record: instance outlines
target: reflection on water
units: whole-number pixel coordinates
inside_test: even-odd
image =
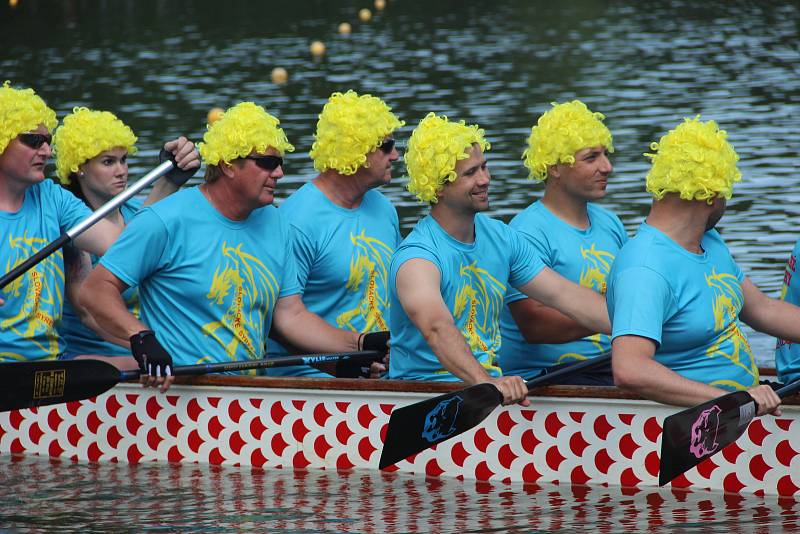
[[[641,532],[656,529],[683,532],[762,533],[800,529],[800,503],[794,500],[653,489],[644,490],[564,485],[506,485],[444,479],[433,479],[368,471],[316,471],[266,470],[196,465],[152,465],[90,464],[8,456],[0,458],[0,527],[20,531],[175,531],[232,532],[246,530],[278,532],[572,532]]]
[[[179,132],[201,137],[207,111],[214,106],[227,107],[241,100],[257,100],[280,118],[297,151],[288,157],[287,178],[281,181],[284,197],[315,175],[308,156],[317,114],[330,92],[352,89],[382,96],[407,123],[397,137],[401,144],[425,113],[434,111],[481,124],[491,142],[492,214],[508,219],[540,194],[541,189],[527,180],[520,158],[529,128],[550,102],[581,98],[592,108],[605,113],[617,147],[607,206],[618,212],[630,232],[644,217],[650,200],[643,190],[647,146],[685,117],[700,113],[726,127],[739,154],[744,177],[720,227],[739,262],[759,286],[776,296],[782,279],[782,268],[799,233],[794,222],[800,212],[800,195],[796,192],[797,156],[800,151],[800,51],[797,47],[800,6],[795,2],[765,1],[732,5],[722,1],[631,2],[514,0],[493,4],[471,0],[392,0],[367,23],[358,22],[356,12],[372,2],[361,0],[278,2],[192,0],[117,2],[19,0],[16,8],[0,4],[0,31],[4,37],[0,60],[1,78],[35,87],[62,116],[78,104],[115,111],[139,133],[142,152],[133,160],[132,174],[142,174],[151,163],[157,144]],[[397,179],[385,190],[399,208],[404,233],[425,212]],[[762,363],[772,361],[773,339],[758,334],[751,339]],[[270,82],[270,70],[278,65],[288,70],[289,82],[278,87]],[[315,38],[326,42],[327,54],[320,60],[311,59],[308,46]],[[346,37],[335,30],[341,21],[352,22],[354,32]],[[405,172],[400,161],[396,174]]]

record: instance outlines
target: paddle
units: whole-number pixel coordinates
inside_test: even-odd
[[[174,160],[172,159],[160,164],[131,186],[107,202],[88,217],[64,233],[11,270],[0,278],[0,289],[2,289],[21,276],[31,268],[67,244],[136,194],[175,167]]]
[[[499,390],[491,383],[482,383],[454,392],[442,395],[394,410],[391,415],[378,468],[383,469],[401,460],[469,430],[479,424],[498,406],[502,404],[503,397]],[[528,389],[555,382],[564,377],[606,364],[611,361],[611,354],[579,362],[535,378],[525,383]]]
[[[741,436],[757,412],[757,406],[750,394],[745,391],[737,391],[669,416],[665,419],[663,427],[659,479],[659,485],[662,486],[723,449]],[[800,381],[795,381],[777,390],[777,395],[782,398],[800,390]]]
[[[99,360],[71,360],[17,362],[0,364],[0,412],[80,400],[101,394],[120,382],[139,379],[139,370],[121,371],[109,363]],[[301,365],[338,361],[370,362],[379,360],[384,356],[376,350],[344,353],[299,355],[270,359],[215,363],[175,367],[172,374],[179,376]]]

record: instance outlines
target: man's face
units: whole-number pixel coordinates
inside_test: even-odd
[[[471,148],[467,150],[468,158],[456,162],[455,170],[457,177],[455,181],[446,183],[438,195],[438,201],[446,203],[457,211],[476,213],[489,209],[489,184],[491,179],[486,159],[483,154],[482,150],[478,144],[473,144]]]
[[[22,184],[31,185],[43,181],[45,177],[44,170],[45,165],[52,152],[50,143],[46,142],[37,148],[33,148],[23,143],[19,136],[10,142],[0,156],[0,176],[4,176],[8,180]],[[36,129],[28,133],[40,134],[49,136],[49,132],[43,124]]]
[[[280,153],[275,149],[270,147],[263,153],[251,153],[248,158],[240,158],[231,165],[233,172],[232,183],[243,203],[256,209],[273,203],[277,180],[283,177],[283,165],[278,166],[271,170],[266,169],[259,165],[255,158],[261,158],[265,156],[275,156],[280,157]]]
[[[613,169],[605,148],[602,144],[597,146],[584,148],[575,153],[575,163],[571,165],[559,164],[552,167],[549,180],[554,180],[566,194],[580,201],[588,202],[601,199],[605,196],[609,176]]]
[[[392,163],[399,158],[399,154],[395,145],[393,137],[390,135],[385,137],[380,147],[367,154],[365,164],[362,168],[368,179],[368,183],[376,187],[382,185],[386,185],[391,181],[392,175]]]

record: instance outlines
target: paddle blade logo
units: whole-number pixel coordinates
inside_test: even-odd
[[[456,431],[455,422],[463,399],[459,395],[442,400],[426,415],[422,437],[430,443],[436,443],[445,439],[452,435]]]
[[[722,410],[716,405],[701,413],[691,428],[690,452],[698,459],[715,452],[719,446],[717,438],[719,423],[719,414]]]

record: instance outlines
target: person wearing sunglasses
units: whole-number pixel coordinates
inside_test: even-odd
[[[365,348],[385,351],[388,338],[388,268],[392,254],[400,240],[399,223],[396,209],[378,189],[392,179],[392,165],[399,157],[393,134],[403,124],[380,98],[349,92],[332,94],[320,113],[310,155],[319,174],[291,195],[279,208],[292,226],[293,247],[304,305],[330,324],[362,335]],[[269,369],[268,374],[325,377],[329,374],[309,366]],[[269,340],[268,351],[269,356],[281,356],[296,351],[275,340]],[[383,364],[372,366],[373,376],[386,368]],[[348,375],[358,370],[340,370],[336,376]]]
[[[593,112],[580,100],[555,105],[542,115],[532,129],[523,158],[531,179],[544,183],[544,195],[514,217],[509,224],[537,249],[546,265],[571,281],[605,294],[607,276],[617,252],[628,239],[619,217],[594,202],[605,197],[608,178],[613,169],[607,155],[613,150],[611,131],[602,123],[603,115]],[[504,373],[520,375],[529,378],[581,360],[607,355],[612,350],[609,335],[589,331],[569,317],[526,297],[516,289],[510,289],[506,296],[501,318],[502,343],[499,353],[499,363]],[[558,383],[564,384],[613,386],[610,365],[571,375]]]
[[[128,186],[128,155],[136,153],[136,137],[130,128],[110,112],[76,107],[55,131],[53,148],[56,162],[56,174],[62,185],[94,211],[123,191]],[[104,334],[105,339],[95,332],[99,329],[91,315],[80,304],[82,282],[99,259],[68,246],[65,250],[66,291],[69,298],[65,301],[63,315],[59,331],[66,343],[66,349],[60,359],[72,359],[81,355],[110,356],[108,361],[123,368],[136,368],[136,363],[131,356],[128,339],[123,339]],[[163,151],[171,153],[180,167],[155,183],[143,205],[149,205],[177,191],[199,168],[199,156],[193,144],[183,137],[165,143]],[[143,206],[142,201],[134,198],[127,201],[119,208],[105,217],[121,230]],[[138,292],[134,286],[124,291],[123,298],[127,307],[136,317],[139,313]]]
[[[32,89],[15,89],[7,82],[0,87],[0,240],[0,268],[6,273],[91,214],[89,208],[71,193],[45,177],[45,166],[51,154],[52,131],[57,125],[56,115]],[[0,291],[0,362],[56,359],[65,350],[65,344],[56,327],[61,318],[64,295],[64,264],[62,252],[58,250]],[[119,234],[118,227],[103,219],[73,240],[76,247],[96,255],[102,255]]]
[[[333,328],[306,309],[301,301],[288,223],[273,204],[277,182],[283,175],[283,153],[293,150],[277,119],[252,102],[243,102],[232,107],[208,128],[198,149],[207,167],[204,182],[200,186],[187,188],[141,210],[88,277],[84,287],[94,297],[86,304],[101,328],[117,338],[130,338],[131,344],[151,354],[167,354],[179,365],[262,359],[271,326],[298,349],[311,352],[352,351],[361,349],[358,334]],[[136,318],[126,307],[120,294],[133,285],[138,286],[142,317]]]
[[[503,404],[518,403],[527,405],[527,390],[521,376],[503,376],[496,360],[501,341],[499,318],[505,294],[509,286],[568,315],[594,332],[608,332],[610,328],[604,299],[596,292],[568,281],[543,263],[537,250],[510,227],[481,213],[489,208],[489,186],[491,179],[484,151],[490,148],[481,128],[429,113],[411,134],[405,158],[409,177],[408,189],[421,201],[431,203],[430,214],[421,220],[399,246],[392,259],[390,271],[390,320],[392,347],[389,378],[446,381],[462,380],[470,384],[485,382],[493,383],[503,395]]]

